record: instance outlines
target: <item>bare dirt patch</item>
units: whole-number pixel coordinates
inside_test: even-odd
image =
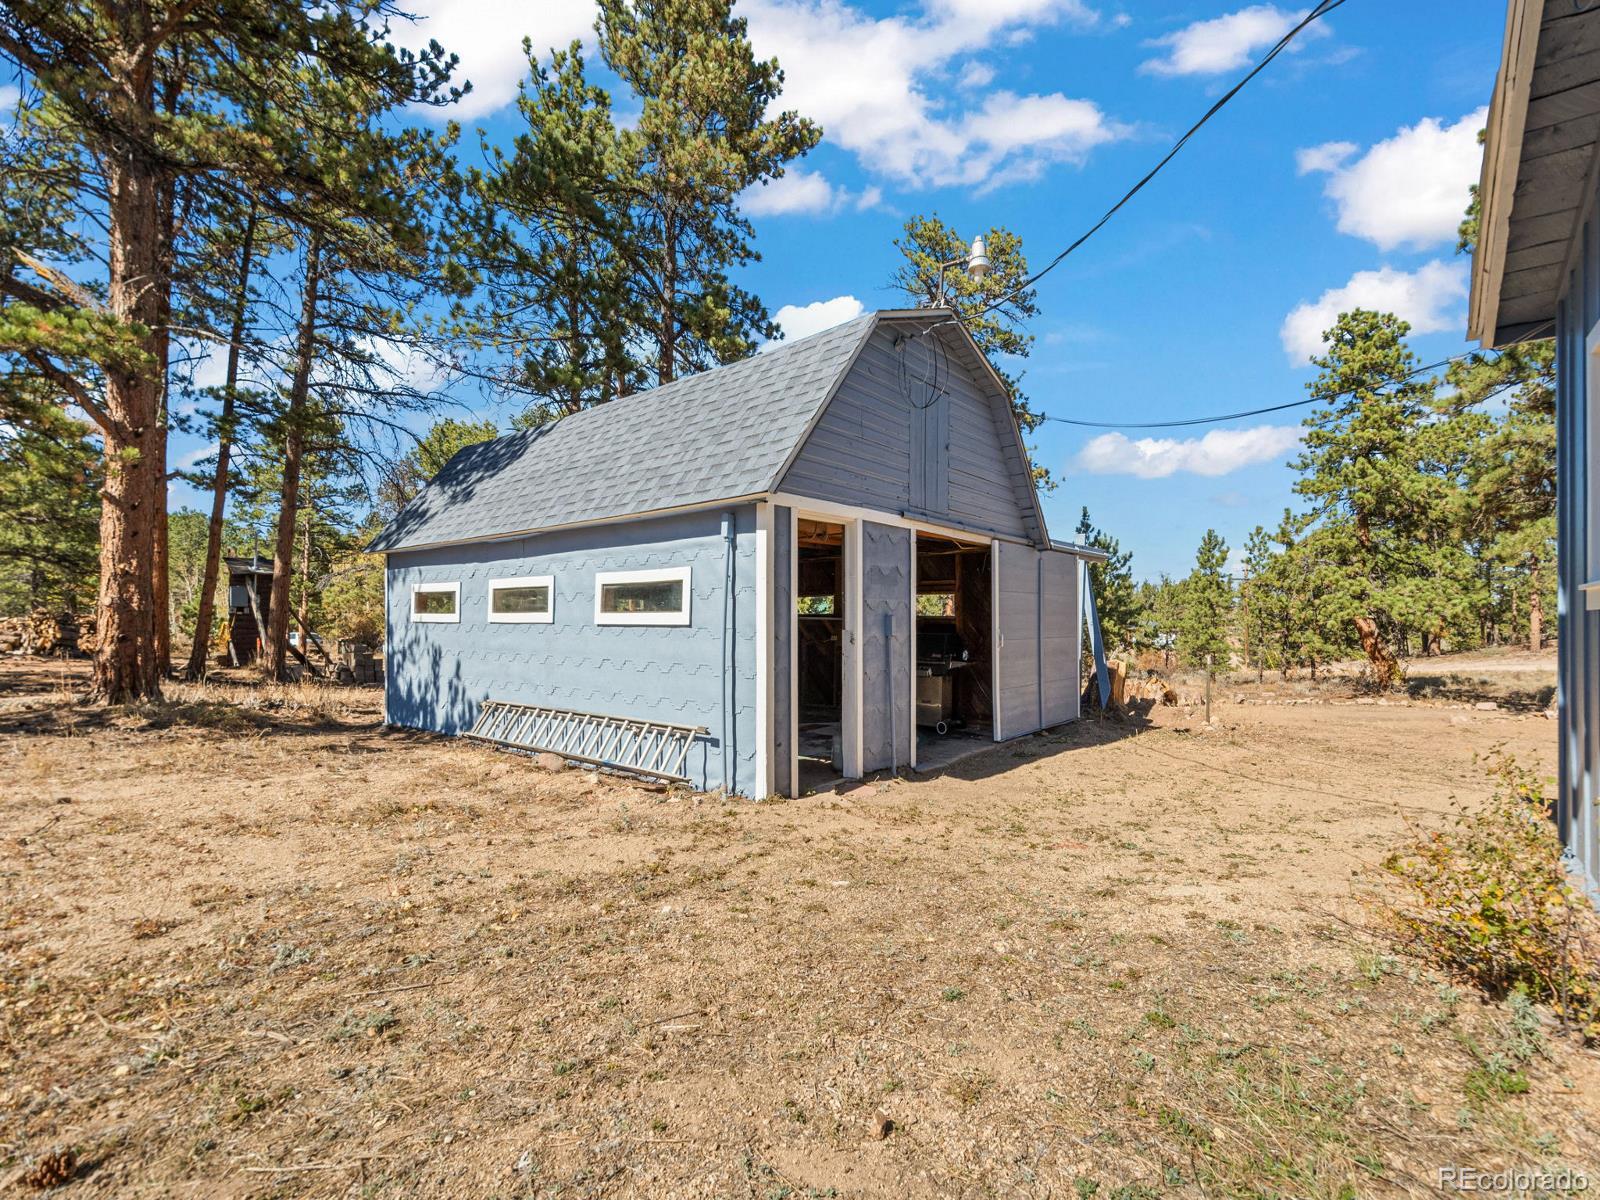
[[[1403,829],[1489,791],[1473,755],[1501,743],[1525,762],[1554,770],[1554,724],[1535,714],[1450,707],[1218,702],[1215,729],[1182,710],[1157,710],[1149,727],[1094,721],[997,749],[935,777],[768,805],[663,791],[584,772],[542,773],[522,759],[459,742],[381,729],[373,691],[179,686],[170,705],[115,715],[75,706],[60,667],[16,663],[0,671],[0,1186],[66,1178],[57,1194],[137,1196],[549,1195],[1071,1197],[1436,1195],[1439,1166],[1600,1167],[1600,1061],[1546,1029],[1534,1031],[1371,934],[1357,895]]]

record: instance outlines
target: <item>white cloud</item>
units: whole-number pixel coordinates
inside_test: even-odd
[[[1284,350],[1295,365],[1305,365],[1310,357],[1323,352],[1322,332],[1333,325],[1340,314],[1359,308],[1393,313],[1409,323],[1413,333],[1424,334],[1460,327],[1465,319],[1456,306],[1467,297],[1466,264],[1434,260],[1410,273],[1387,267],[1355,273],[1345,286],[1325,291],[1316,301],[1299,304],[1285,319],[1279,332]]]
[[[7,113],[14,109],[20,99],[20,89],[11,85],[0,85],[0,113]]]
[[[1301,175],[1319,172],[1332,172],[1342,166],[1359,148],[1355,143],[1342,141],[1335,141],[1308,148],[1303,148],[1296,151],[1296,161],[1297,173]]]
[[[1385,251],[1403,246],[1417,250],[1454,239],[1467,202],[1470,185],[1477,182],[1482,153],[1476,139],[1486,120],[1487,108],[1478,108],[1450,126],[1430,117],[1398,131],[1393,137],[1376,144],[1354,162],[1348,161],[1357,148],[1349,143],[1331,143],[1297,152],[1300,173],[1327,172],[1325,193],[1336,205],[1338,230],[1371,241]]]
[[[957,79],[958,86],[965,90],[975,90],[987,87],[996,78],[996,69],[989,63],[975,60],[966,64],[962,69]]]
[[[200,446],[179,457],[174,463],[170,464],[175,470],[191,470],[217,455],[220,445],[216,442],[211,442]]]
[[[1277,42],[1306,15],[1307,10],[1291,11],[1262,3],[1211,19],[1198,21],[1146,44],[1167,50],[1164,56],[1148,60],[1139,67],[1143,73],[1170,76],[1217,74],[1238,69],[1250,62],[1257,50],[1264,50]],[[1308,38],[1326,36],[1328,30],[1324,21],[1319,20],[1306,28],[1288,48],[1292,51],[1300,49]]]
[[[836,326],[861,315],[865,311],[862,302],[850,295],[846,295],[801,306],[785,305],[774,314],[774,320],[781,330],[780,339],[766,344],[763,348],[773,348],[785,341],[797,340]]]
[[[592,43],[595,8],[593,0],[459,0],[415,0],[405,8],[419,19],[414,23],[396,20],[390,30],[396,43],[421,51],[431,38],[460,59],[455,81],[469,80],[474,86],[460,104],[439,111],[439,117],[478,118],[514,101],[518,85],[528,72],[528,61],[522,50],[522,39],[529,36],[540,59],[547,59],[551,48],[564,48],[577,38]]]
[[[1130,438],[1118,431],[1095,436],[1081,449],[1074,462],[1078,469],[1095,474],[1124,474],[1146,479],[1163,478],[1181,472],[1210,477],[1222,476],[1249,465],[1279,459],[1300,442],[1300,427],[1265,425],[1243,430],[1212,430],[1198,438]]]
[[[358,340],[358,344],[375,358],[374,369],[387,376],[387,380],[379,379],[380,385],[385,382],[394,387],[405,386],[419,392],[430,392],[440,387],[450,375],[448,366],[415,347],[377,336],[367,336]]]
[[[966,186],[1032,177],[1050,161],[1078,161],[1094,146],[1128,134],[1091,102],[1059,94],[1018,96],[1009,92],[975,93],[975,103],[965,108],[952,103],[949,73],[957,62],[1033,27],[1065,20],[1086,24],[1097,20],[1091,10],[1068,0],[934,0],[921,18],[904,15],[876,18],[841,0],[749,0],[743,5],[757,55],[779,59],[787,75],[782,103],[820,122],[829,142],[855,153],[868,171],[914,186]]]
[[[991,47],[1006,45],[1043,27],[1064,22],[1084,28],[1111,25],[1082,0],[924,0],[920,11],[877,18],[844,0],[740,0],[757,56],[778,58],[787,76],[780,103],[819,122],[829,142],[853,152],[872,173],[915,186],[967,186],[1035,177],[1049,162],[1080,160],[1092,147],[1130,132],[1106,118],[1095,104],[1056,92],[1031,96],[986,92],[994,72],[967,60]],[[528,34],[541,55],[576,38],[592,41],[594,0],[417,0],[411,7],[422,20],[394,28],[395,38],[416,49],[432,38],[462,59],[459,75],[475,85],[462,104],[437,115],[474,119],[511,103],[528,67],[519,43]],[[951,102],[956,63],[964,63],[965,104]],[[1000,128],[1008,116],[1016,125]]]
[[[848,209],[863,211],[881,204],[882,190],[876,187],[869,187],[857,192],[835,186],[819,173],[796,167],[789,167],[783,176],[767,183],[754,185],[741,195],[740,207],[746,215],[755,216],[802,214],[815,215],[828,214]]]

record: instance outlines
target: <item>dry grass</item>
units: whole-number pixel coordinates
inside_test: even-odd
[[[1600,1062],[1505,1006],[1486,1004],[1362,929],[1356,890],[1402,832],[1401,811],[1425,821],[1486,788],[1471,753],[1495,743],[1549,769],[1554,725],[1538,717],[1432,708],[1226,706],[1215,730],[1168,710],[1146,731],[1092,723],[996,750],[939,778],[765,806],[655,790],[575,771],[551,776],[491,750],[378,728],[372,692],[218,684],[178,689],[160,709],[109,715],[73,706],[50,679],[19,665],[0,676],[0,1182],[22,1191],[44,1163],[71,1164],[68,1196],[478,1195],[1139,1197],[1436,1195],[1439,1165],[1594,1167],[1600,1139]],[[877,1109],[895,1126],[885,1140],[871,1135]]]

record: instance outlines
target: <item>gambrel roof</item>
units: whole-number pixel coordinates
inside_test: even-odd
[[[747,499],[773,492],[874,332],[884,326],[906,327],[914,333],[939,324],[972,360],[971,376],[983,378],[1003,421],[1017,459],[1007,474],[1031,479],[1027,458],[999,381],[960,325],[942,310],[873,312],[825,331],[734,363],[574,414],[538,428],[463,448],[378,536],[369,549],[382,552],[499,538],[713,503]],[[1026,525],[1047,537],[1032,485],[1026,485]]]

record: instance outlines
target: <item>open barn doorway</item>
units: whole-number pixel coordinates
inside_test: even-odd
[[[846,526],[799,516],[796,525],[796,692],[798,719],[799,782],[802,793],[828,787],[845,773],[844,691],[847,606]]]
[[[919,532],[916,537],[915,717],[917,734],[916,765],[919,770],[937,769],[992,744],[994,727],[992,550],[989,543],[970,543]]]

